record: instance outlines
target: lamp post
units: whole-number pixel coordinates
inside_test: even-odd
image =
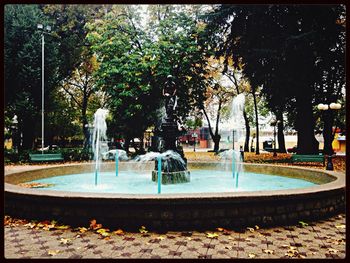
[[[17,128],[18,122],[17,117],[15,114],[12,120],[12,144],[13,149],[17,154],[18,150],[18,143],[17,136],[18,138],[17,132]]]
[[[192,136],[194,139],[194,153],[196,151],[195,149],[197,134],[195,132],[192,134]]]
[[[322,103],[317,105],[318,110],[324,111],[339,110],[341,108],[341,104],[332,102],[328,105],[326,104],[322,104]],[[329,154],[328,153],[327,159],[327,163],[326,170],[334,170],[332,160],[333,150],[333,148]]]
[[[44,34],[50,32],[51,30],[51,26],[47,25],[45,28],[43,24],[38,24],[37,27],[41,32],[42,53],[42,102],[42,107],[41,111],[42,115],[42,128],[41,132],[42,140],[42,155],[44,152],[44,47],[45,43],[44,38]]]
[[[276,147],[276,128],[277,124],[281,121],[274,119],[271,121],[271,126],[275,127],[274,128],[274,143],[273,141],[274,147],[274,151],[273,156],[275,157],[277,156]]]

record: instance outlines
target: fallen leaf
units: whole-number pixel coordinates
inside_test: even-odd
[[[72,240],[68,238],[61,238],[60,241],[60,243],[65,244],[72,243]]]
[[[262,251],[267,254],[272,254],[275,252],[273,250],[265,249]]]
[[[248,256],[250,258],[255,258],[257,256],[255,254],[251,253],[249,253]]]
[[[58,226],[55,226],[55,228],[61,230],[65,230],[70,228],[70,226],[66,225],[62,225]]]
[[[336,225],[336,228],[345,229],[346,227],[347,226],[343,224],[341,225]]]
[[[219,232],[223,232],[224,230],[224,228],[216,228]]]
[[[161,240],[163,240],[167,237],[163,236],[158,236],[160,237],[156,237],[156,239]]]
[[[97,221],[94,219],[93,218],[90,222],[90,227],[91,229],[96,230],[102,228],[102,224],[97,224]]]
[[[219,235],[216,233],[207,233],[206,237],[209,238],[217,238]]]
[[[105,229],[101,228],[102,229],[98,229],[96,232],[100,234],[101,236],[106,237],[110,236],[109,229]]]
[[[31,222],[24,225],[25,226],[30,228],[34,228],[36,225],[36,224]]]
[[[303,227],[308,226],[308,225],[309,224],[302,221],[297,222]]]
[[[335,249],[330,248],[328,249],[329,253],[334,254],[336,254],[340,251]]]
[[[255,229],[258,230],[259,228],[259,226],[257,225],[255,225]]]
[[[53,256],[58,254],[59,252],[60,254],[60,250],[49,250],[48,253],[49,255]]]
[[[148,229],[147,231],[145,226],[141,226],[141,228],[139,230],[140,233],[144,234],[148,233]]]
[[[256,230],[254,228],[248,227],[247,228],[250,232],[254,232]]]
[[[119,229],[113,232],[113,233],[117,235],[124,235],[125,234],[123,230],[121,229]]]
[[[78,227],[79,232],[81,233],[85,233],[88,229],[84,227]]]

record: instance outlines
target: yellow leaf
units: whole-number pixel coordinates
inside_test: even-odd
[[[140,227],[139,232],[143,234],[148,233],[148,229],[147,231],[145,226],[141,226],[141,229]]]
[[[259,228],[259,226],[257,225],[255,225],[255,229],[258,230]]]
[[[254,228],[248,227],[247,228],[250,232],[254,232],[256,230]]]
[[[211,238],[217,238],[218,236],[218,234],[216,233],[207,233],[206,237]]]
[[[161,240],[163,240],[167,237],[163,236],[158,236],[160,237],[156,237],[156,239]]]
[[[60,253],[60,250],[50,250],[49,249],[48,254],[52,256],[54,255],[58,255],[56,254]]]
[[[346,225],[342,225],[344,224],[340,225],[336,225],[336,228],[345,229],[346,227]]]
[[[32,228],[33,228],[37,225],[34,223],[28,223],[24,225],[24,226]]]
[[[117,235],[124,235],[125,234],[123,230],[121,229],[119,229],[113,232],[113,233]]]
[[[272,250],[264,249],[263,252],[267,254],[272,254],[275,252]]]
[[[248,256],[250,258],[255,258],[257,256],[255,254],[251,253],[249,253]]]
[[[66,225],[62,225],[60,226],[55,226],[56,229],[65,230],[69,228],[71,226]]]
[[[110,236],[110,233],[107,232],[110,230],[106,229],[100,228],[102,229],[97,230],[96,232],[103,236],[103,237],[107,237]]]
[[[338,253],[339,250],[334,249],[330,248],[328,249],[329,253],[334,254]]]
[[[79,232],[81,233],[85,233],[87,230],[87,228],[83,227],[78,227]]]
[[[71,239],[67,238],[61,238],[60,241],[60,243],[65,244],[71,243],[73,241]]]

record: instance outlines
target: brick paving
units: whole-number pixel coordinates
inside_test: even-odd
[[[105,237],[93,230],[89,230],[83,233],[76,229],[57,230],[45,230],[41,227],[33,227],[33,225],[19,224],[7,224],[4,228],[4,255],[6,259],[19,258],[167,258],[194,258],[211,259],[246,258],[317,258],[330,259],[345,258],[346,237],[345,232],[345,214],[340,214],[328,219],[315,222],[308,222],[303,227],[299,222],[292,226],[261,228],[253,226],[241,230],[219,229],[212,231],[200,232],[196,231],[176,232],[171,231],[160,233],[150,231],[146,233],[132,232],[125,232],[121,235],[111,232],[110,236]],[[207,233],[216,233],[213,238],[208,237]]]
[[[124,232],[121,236],[111,232],[107,238],[90,229],[83,233],[71,228],[64,230],[45,230],[41,227],[35,227],[31,225],[10,223],[4,225],[4,256],[8,259],[31,258],[62,258],[66,259],[95,258],[183,258],[216,259],[243,258],[312,258],[331,259],[346,258],[346,217],[343,213],[333,217],[315,222],[306,222],[308,225],[302,225],[298,222],[294,225],[269,228],[260,228],[252,226],[239,230],[212,231],[202,232],[195,231],[158,233],[149,231],[148,233],[130,232]],[[5,166],[5,174],[25,170],[35,169],[44,167],[47,165],[28,166]],[[215,238],[209,238],[207,233],[216,233]]]

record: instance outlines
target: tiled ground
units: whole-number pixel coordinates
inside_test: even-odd
[[[22,224],[9,224],[4,226],[5,258],[292,258],[345,258],[345,249],[346,245],[345,234],[345,214],[341,214],[326,220],[315,222],[305,222],[309,225],[302,226],[297,223],[293,226],[264,229],[253,227],[241,230],[216,231],[217,237],[211,238],[207,236],[207,232],[171,232],[161,233],[149,232],[145,234],[126,232],[122,235],[112,233],[108,238],[104,238],[99,234],[92,230],[82,233],[73,229],[61,230],[48,230],[31,228]]]

